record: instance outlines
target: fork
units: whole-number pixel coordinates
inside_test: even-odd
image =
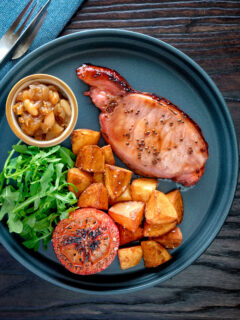
[[[45,5],[40,8],[36,15],[32,20],[25,30],[24,29],[36,6],[37,6],[38,2],[36,2],[30,11],[25,19],[20,26],[20,22],[26,13],[33,2],[33,0],[30,0],[28,3],[7,31],[0,40],[0,64],[12,55],[12,59],[16,59],[20,57],[27,51],[38,32],[46,16],[47,12],[46,8],[49,4],[51,0],[48,0]]]

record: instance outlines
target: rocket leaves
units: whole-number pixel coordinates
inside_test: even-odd
[[[0,174],[0,222],[5,216],[9,231],[19,234],[24,240],[23,244],[28,248],[38,249],[41,239],[45,248],[51,239],[53,230],[60,219],[66,218],[69,212],[74,210],[77,200],[74,194],[68,190],[68,185],[66,179],[67,170],[74,166],[74,154],[69,150],[61,146],[56,146],[48,148],[41,148],[19,144],[14,145],[5,163],[3,170]],[[14,152],[18,152],[17,156],[13,158]]]

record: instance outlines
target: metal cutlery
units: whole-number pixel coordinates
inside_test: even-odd
[[[7,31],[0,40],[0,64],[8,58],[12,57],[12,59],[16,59],[20,57],[27,51],[37,34],[46,16],[47,12],[47,8],[51,0],[48,0],[38,11],[36,15],[32,20],[29,25],[25,28],[26,25],[29,19],[32,15],[36,6],[37,6],[38,2],[36,2],[30,11],[25,19],[21,24],[23,18],[32,4],[34,0],[30,0],[28,3]]]

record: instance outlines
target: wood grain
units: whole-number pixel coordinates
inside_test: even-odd
[[[240,184],[238,183],[234,201],[228,217],[221,231],[206,252],[191,266],[172,279],[153,288],[125,295],[100,296],[79,294],[59,288],[38,278],[14,260],[1,245],[0,250],[0,319],[47,319],[127,319],[137,320],[154,319],[163,320],[187,319],[240,319]],[[150,35],[165,41],[186,53],[202,66],[213,79],[223,94],[235,123],[237,134],[240,138],[240,62],[240,1],[205,1],[195,0],[191,1],[153,0],[138,1],[130,0],[87,0],[65,28],[61,35],[67,34],[86,29],[111,27],[136,31]]]

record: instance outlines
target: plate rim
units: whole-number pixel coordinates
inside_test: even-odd
[[[232,148],[234,152],[231,159],[235,159],[234,166],[232,171],[235,181],[232,181],[232,192],[228,200],[224,209],[222,209],[222,216],[210,237],[207,239],[201,247],[201,250],[197,251],[186,261],[178,268],[164,275],[160,278],[155,279],[143,284],[138,284],[127,288],[113,289],[109,288],[105,291],[88,290],[71,286],[50,277],[36,267],[29,261],[22,257],[16,248],[12,247],[0,234],[0,241],[2,244],[13,257],[29,270],[43,279],[61,287],[74,291],[83,293],[104,295],[113,294],[118,294],[146,289],[155,285],[161,283],[178,274],[189,266],[206,251],[221,229],[227,217],[233,201],[237,185],[238,179],[239,162],[238,155],[239,153],[236,133],[232,118],[229,110],[221,93],[211,78],[202,67],[201,67],[191,58],[180,50],[165,42],[151,36],[136,32],[122,29],[102,28],[104,29],[92,29],[76,32],[53,40],[39,47],[20,60],[3,78],[0,83],[0,93],[6,84],[8,79],[12,77],[19,68],[25,63],[32,60],[33,57],[46,50],[54,44],[68,42],[68,39],[77,39],[82,36],[86,35],[105,36],[121,36],[119,35],[135,37],[139,40],[147,41],[161,47],[165,47],[166,49],[186,62],[192,67],[201,75],[213,94],[218,99],[219,103],[222,107],[221,111],[227,119],[229,124],[228,133],[233,139],[233,143]]]

